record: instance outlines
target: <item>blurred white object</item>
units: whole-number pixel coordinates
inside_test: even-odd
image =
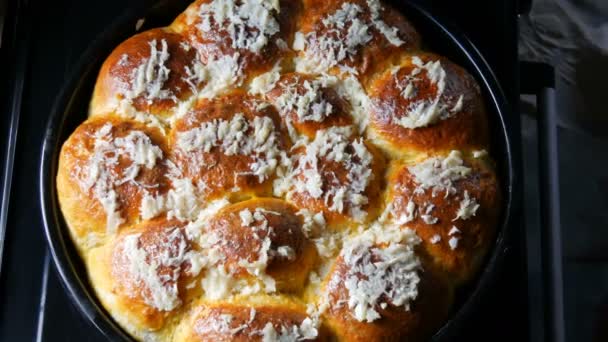
[[[607,136],[608,113],[605,109],[606,95],[604,83],[608,76],[608,0],[534,0],[531,12],[520,17],[520,31],[519,54],[521,60],[545,62],[554,66],[556,70],[557,106],[559,110],[559,122],[560,126],[591,133]]]
[[[547,62],[555,66],[559,75],[569,83],[573,83],[575,78],[575,67],[580,56],[579,50],[587,49],[594,50],[608,57],[608,0],[585,0],[576,2],[563,0],[534,0],[530,13],[522,17],[520,24],[520,58],[524,60],[530,60]]]

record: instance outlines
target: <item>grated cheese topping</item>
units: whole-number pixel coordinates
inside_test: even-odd
[[[403,225],[412,221],[415,219],[416,215],[417,206],[416,205],[412,200],[409,200],[405,208],[405,212],[398,216],[394,214],[393,215],[397,217],[397,218],[395,222],[396,224]]]
[[[262,292],[267,293],[272,293],[276,291],[276,281],[265,272],[270,261],[277,256],[291,260],[295,259],[295,251],[289,246],[272,246],[271,238],[274,234],[274,229],[269,223],[266,215],[280,215],[282,214],[261,208],[257,208],[252,211],[247,208],[237,213],[242,225],[251,229],[251,238],[259,241],[259,249],[254,253],[258,255],[252,258],[245,258],[238,260],[237,265],[256,278],[252,279],[241,278],[236,276],[237,268],[228,268],[226,264],[227,257],[221,248],[235,242],[228,241],[216,232],[208,232],[207,227],[209,215],[227,204],[224,200],[208,210],[209,214],[202,214],[197,221],[190,224],[186,227],[187,235],[198,241],[203,249],[204,258],[207,269],[205,276],[202,280],[202,286],[208,299],[217,300],[227,298],[234,294],[250,295]]]
[[[170,311],[178,307],[181,303],[179,295],[177,282],[180,278],[182,265],[187,262],[192,265],[189,272],[192,275],[196,275],[200,270],[197,253],[189,249],[188,242],[179,228],[169,228],[160,234],[163,234],[160,245],[147,245],[141,246],[140,240],[141,234],[132,234],[125,237],[122,243],[123,252],[127,263],[127,269],[130,275],[134,277],[136,281],[140,281],[146,286],[140,293],[146,304],[162,311]]]
[[[278,61],[273,68],[273,69],[254,78],[249,85],[249,93],[254,94],[265,95],[275,87],[276,82],[278,82],[281,76],[281,67]]]
[[[303,217],[303,223],[302,228],[304,235],[308,238],[312,237],[316,235],[321,231],[325,229],[326,223],[324,216],[322,212],[315,213],[307,209],[303,208],[298,211],[296,215]]]
[[[131,75],[131,88],[124,92],[125,97],[130,100],[134,99],[144,94],[149,104],[156,99],[172,99],[177,102],[174,94],[169,90],[164,88],[165,83],[168,79],[171,71],[166,65],[170,57],[167,41],[163,39],[159,42],[155,39],[148,43],[150,48],[150,57],[143,60],[133,71]],[[127,62],[122,57],[118,64]],[[158,46],[160,42],[160,50]]]
[[[282,91],[281,95],[276,100],[280,112],[283,117],[288,118],[290,112],[295,111],[298,121],[303,122],[310,121],[317,122],[321,122],[334,113],[334,109],[331,103],[327,101],[322,91],[327,85],[322,78],[311,80],[304,80],[300,88],[300,77],[296,76],[291,82],[281,82]]]
[[[405,43],[398,35],[398,29],[395,27],[391,27],[384,22],[381,18],[380,13],[383,9],[379,0],[367,0],[367,5],[370,10],[371,14],[371,20],[374,26],[392,45],[396,46],[400,46]]]
[[[258,259],[251,261],[244,259],[239,260],[238,265],[246,269],[250,274],[255,276],[263,282],[265,292],[272,292],[276,291],[276,281],[265,273],[267,267],[272,258],[282,253],[277,249],[280,249],[289,256],[294,251],[288,246],[281,246],[276,249],[272,249],[272,242],[270,237],[274,234],[273,228],[269,224],[266,215],[276,215],[280,216],[281,214],[260,208],[256,208],[253,213],[247,209],[243,210],[239,214],[243,226],[251,228],[253,233],[252,237],[260,241],[261,245],[258,251]],[[258,234],[264,231],[265,237],[263,238]]]
[[[262,329],[251,330],[245,333],[251,338],[257,336],[261,337],[263,342],[292,342],[315,339],[318,335],[318,320],[307,317],[302,321],[300,325],[296,324],[274,324],[268,321]],[[256,318],[256,310],[251,307],[249,320],[241,325],[236,325],[233,316],[229,314],[221,314],[217,316],[213,316],[210,320],[205,320],[205,324],[199,324],[195,325],[195,331],[200,335],[204,336],[210,333],[218,333],[227,334],[233,336],[246,330],[251,328],[252,324]]]
[[[359,321],[372,322],[381,318],[377,308],[392,305],[409,310],[410,303],[419,295],[417,287],[420,281],[418,272],[421,268],[420,262],[414,251],[414,246],[420,243],[420,240],[411,229],[403,229],[394,225],[383,225],[375,222],[370,228],[346,243],[341,255],[349,270],[343,282],[348,292],[347,304],[353,317]],[[339,278],[333,278],[332,281],[343,281]],[[383,244],[387,246],[378,247]]]
[[[140,215],[144,221],[145,220],[151,219],[162,213],[165,209],[165,197],[161,195],[162,196],[154,196],[145,190],[141,200],[140,209]]]
[[[473,151],[473,157],[477,159],[478,158],[483,158],[488,156],[488,154],[487,150],[484,149],[482,150]]]
[[[445,95],[448,80],[446,72],[439,60],[423,63],[419,57],[413,56],[412,63],[416,66],[410,73],[404,77],[400,77],[393,72],[395,85],[400,92],[402,98],[409,101],[408,105],[405,109],[405,115],[398,118],[393,115],[397,110],[395,100],[375,104],[376,110],[385,115],[389,115],[393,122],[405,128],[414,129],[431,125],[443,120],[450,118],[462,110],[464,98],[463,94],[457,98],[454,106],[449,109],[448,102],[454,99]],[[437,87],[437,91],[433,97],[429,99],[425,98],[416,100],[415,98],[418,92],[418,83],[422,82],[425,75],[431,83]]]
[[[330,211],[344,213],[348,208],[348,214],[358,221],[363,221],[367,213],[361,208],[369,202],[364,192],[373,176],[371,170],[372,156],[365,146],[362,138],[350,141],[352,127],[333,127],[326,130],[318,131],[313,142],[300,142],[306,145],[305,152],[297,157],[297,166],[290,175],[293,185],[292,192],[305,193],[315,199],[322,198]],[[323,172],[321,158],[329,162],[336,162],[343,166],[347,173],[347,180],[345,184],[340,182],[335,178],[330,178]]]
[[[453,236],[449,239],[448,243],[450,247],[451,250],[455,250],[458,246],[458,244],[459,238],[454,236]]]
[[[369,42],[372,38],[371,34],[368,32],[369,26],[358,16],[363,13],[363,9],[358,5],[346,2],[340,9],[324,18],[322,23],[326,31],[323,35],[319,35],[314,31],[307,34],[303,37],[297,35],[294,48],[296,50],[303,50],[305,57],[296,61],[296,70],[308,73],[322,73],[337,65],[347,58],[352,58],[357,52],[359,47]],[[345,25],[350,22],[348,29]]]
[[[363,133],[368,125],[369,117],[369,113],[372,106],[372,102],[363,88],[363,87],[356,77],[352,75],[349,75],[345,77],[343,76],[341,81],[334,81],[336,84],[335,88],[340,96],[348,100],[352,108],[351,112],[355,122],[359,129],[359,133]],[[330,79],[326,82],[331,82],[331,76],[325,76]]]
[[[166,218],[171,219],[175,218],[181,221],[187,221],[196,219],[199,213],[200,207],[199,199],[203,197],[206,193],[208,188],[204,182],[200,181],[195,185],[190,178],[180,178],[175,176],[169,175],[172,185],[171,189],[165,194],[160,194],[153,196],[145,190],[140,206],[140,212],[143,219],[150,219],[155,217],[164,212],[168,213]]]
[[[357,74],[356,70],[341,64],[345,60],[352,60],[359,50],[373,39],[371,30],[375,29],[387,39],[390,44],[397,46],[401,45],[405,42],[398,37],[398,28],[387,25],[381,18],[382,6],[378,0],[367,0],[367,9],[361,8],[361,6],[348,2],[343,3],[339,9],[323,18],[321,22],[325,31],[322,35],[315,31],[304,34],[300,32],[296,33],[293,45],[294,50],[304,52],[304,58],[296,58],[296,70],[307,73],[322,73],[337,65],[343,72]],[[368,21],[364,16],[369,10],[370,16]]]
[[[322,233],[317,237],[312,239],[315,246],[319,255],[324,258],[331,258],[337,255],[341,248],[343,239],[346,237],[347,233],[334,233],[327,231]]]
[[[456,226],[452,226],[452,227],[448,233],[448,236],[450,236],[450,238],[448,242],[448,244],[451,250],[453,250],[457,248],[458,247],[458,243],[460,239],[461,238],[454,235],[461,234],[461,232]]]
[[[434,210],[435,206],[428,202],[424,210],[422,210],[422,214],[420,216],[423,221],[428,225],[432,225],[437,223],[439,221],[438,218],[432,216],[431,213]]]
[[[227,33],[230,39],[232,48],[247,50],[258,55],[268,43],[270,38],[280,31],[280,27],[278,22],[275,17],[280,10],[278,1],[260,0],[244,0],[240,1],[232,0],[215,0],[200,5],[199,14],[202,22],[197,26],[200,31],[206,34],[214,35],[218,32],[223,32]]]
[[[205,66],[197,60],[193,61],[190,66],[186,66],[184,71],[185,77],[182,78],[189,86],[194,94],[201,98],[206,98],[211,99],[222,93],[232,86],[240,86],[244,77],[242,70],[242,66],[240,63],[240,54],[236,53],[232,55],[224,55],[217,57],[213,57],[208,60]],[[204,84],[203,89],[199,89],[200,84]]]
[[[109,233],[114,233],[120,224],[124,222],[119,210],[119,204],[115,188],[126,183],[130,183],[141,189],[147,186],[154,187],[158,184],[145,185],[139,184],[136,180],[142,168],[151,169],[155,167],[157,160],[163,158],[162,150],[152,143],[151,139],[144,133],[140,131],[131,131],[126,137],[114,137],[112,131],[112,125],[107,123],[94,133],[94,150],[83,170],[79,170],[78,180],[81,190],[86,192],[91,191],[96,199],[100,202],[106,214],[107,220],[106,226]],[[117,172],[115,167],[119,165],[120,156],[128,158],[131,162],[129,166]]]
[[[172,187],[167,194],[165,202],[166,202],[167,216],[169,219],[176,218],[182,221],[185,221],[193,219],[197,217],[199,213],[199,198],[205,193],[206,185],[200,181],[197,185],[193,184],[192,180],[187,178],[172,178]]]
[[[280,325],[280,329],[278,331],[272,323],[268,322],[259,333],[261,336],[263,342],[292,342],[308,340],[314,340],[318,335],[318,321],[312,319],[308,317],[306,317],[299,326],[296,324],[290,326]]]
[[[464,178],[470,174],[471,169],[463,165],[462,154],[458,151],[451,151],[449,155],[445,158],[439,157],[430,158],[418,164],[408,167],[409,172],[413,175],[415,180],[419,184],[415,191],[421,193],[430,188],[433,196],[444,190],[446,198],[450,194],[454,194],[456,190],[453,185],[454,182]]]
[[[229,272],[227,272],[224,265],[217,265],[217,266],[210,268],[206,271],[205,277],[201,281],[201,285],[205,293],[206,298],[213,300],[219,300],[228,297],[236,286],[236,281]]]
[[[235,335],[250,327],[256,316],[256,311],[253,307],[250,310],[250,316],[248,321],[238,326],[234,326],[234,317],[229,314],[221,314],[217,316],[213,316],[209,319],[205,319],[205,324],[196,324],[194,328],[199,335],[206,336],[212,333],[219,333],[224,334]]]
[[[461,202],[455,218],[454,217],[453,221],[459,220],[457,219],[467,220],[475,215],[480,206],[475,199],[470,197],[468,191],[465,190],[463,198]]]
[[[244,77],[240,60],[240,53],[235,53],[231,55],[211,56],[204,65],[198,53],[182,70],[171,70],[166,66],[171,57],[168,51],[167,42],[163,39],[159,43],[155,40],[150,41],[151,54],[150,58],[144,60],[133,70],[130,83],[123,85],[121,92],[125,97],[121,99],[113,99],[112,105],[118,114],[164,130],[168,120],[160,119],[149,113],[139,111],[133,107],[133,100],[143,95],[149,105],[155,100],[171,99],[177,105],[175,111],[175,118],[179,118],[189,109],[196,98],[213,98],[221,94],[231,87],[241,85]],[[168,89],[164,88],[172,72],[178,72],[182,81],[186,84],[193,96],[180,101],[174,92],[180,92],[182,88]],[[179,47],[187,53],[192,47],[188,42],[180,42]],[[125,66],[129,59],[129,55],[124,54],[117,64]]]
[[[246,119],[242,113],[238,113],[230,120],[217,119],[209,122],[204,122],[200,126],[185,132],[180,132],[177,137],[177,147],[186,154],[190,154],[198,152],[209,153],[214,148],[218,148],[225,154],[229,156],[235,155],[248,156],[252,159],[249,172],[242,173],[257,176],[260,183],[267,179],[274,173],[281,160],[286,158],[286,153],[279,148],[278,135],[273,122],[269,117],[255,117],[252,122]]]
[[[342,233],[336,233],[326,230],[326,222],[322,212],[314,213],[307,209],[302,209],[296,214],[303,218],[303,232],[305,236],[313,242],[319,255],[324,258],[330,258],[335,256],[341,248],[342,241],[345,237],[347,232]]]

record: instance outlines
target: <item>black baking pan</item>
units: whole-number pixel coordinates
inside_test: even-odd
[[[131,340],[128,334],[121,329],[99,303],[89,283],[85,267],[74,247],[58,204],[55,180],[61,146],[69,136],[87,117],[89,103],[100,67],[111,51],[123,41],[137,32],[136,27],[144,30],[167,25],[188,6],[191,0],[160,0],[147,5],[131,8],[93,42],[83,56],[60,93],[50,114],[42,148],[40,171],[40,195],[45,233],[51,255],[66,291],[73,302],[87,319],[110,340]],[[461,328],[471,316],[484,297],[488,296],[502,266],[507,249],[506,241],[510,231],[510,212],[517,212],[514,193],[519,188],[514,177],[513,163],[508,134],[504,119],[506,115],[512,115],[509,106],[492,70],[481,54],[467,38],[456,29],[441,21],[422,8],[409,2],[391,1],[393,6],[402,11],[420,32],[426,48],[445,56],[466,69],[477,79],[484,97],[490,121],[492,142],[491,153],[496,160],[504,196],[504,203],[502,217],[495,243],[489,254],[481,272],[471,284],[458,292],[456,302],[449,319],[433,337],[432,341],[446,341],[456,339]]]

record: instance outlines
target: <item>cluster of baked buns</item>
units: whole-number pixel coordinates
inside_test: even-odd
[[[377,0],[199,0],[190,5],[170,26],[139,33],[116,47],[100,71],[91,102],[89,116],[62,145],[56,186],[62,210],[74,242],[87,267],[90,282],[104,308],[129,333],[138,340],[271,341],[328,340],[351,341],[425,340],[448,319],[455,289],[473,280],[494,238],[501,207],[500,189],[490,155],[487,116],[477,82],[462,68],[443,57],[421,49],[422,38],[402,14]]]

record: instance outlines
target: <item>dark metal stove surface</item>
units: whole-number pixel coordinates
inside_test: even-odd
[[[104,337],[82,317],[66,295],[56,274],[45,245],[37,189],[39,157],[45,124],[53,102],[71,69],[82,52],[107,25],[123,12],[125,1],[115,0],[96,1],[56,0],[0,1],[0,10],[7,4],[6,17],[0,11],[0,19],[5,18],[0,49],[0,129],[0,155],[3,166],[0,180],[11,186],[3,197],[1,222],[6,228],[0,263],[0,341],[44,340],[49,341],[102,341]],[[519,114],[517,108],[519,93],[518,88],[516,2],[508,0],[458,2],[442,0],[417,0],[440,17],[444,17],[466,32],[486,57],[495,71],[514,109],[506,121],[510,128],[514,156],[521,156]],[[464,328],[460,340],[523,341],[528,339],[528,310],[522,227],[516,221],[506,264],[499,278],[498,285],[479,308],[474,318]],[[516,157],[516,171],[521,180],[521,159]],[[521,213],[514,213],[514,218],[521,217]],[[14,161],[10,157],[14,147]],[[0,229],[0,242],[4,238]]]

